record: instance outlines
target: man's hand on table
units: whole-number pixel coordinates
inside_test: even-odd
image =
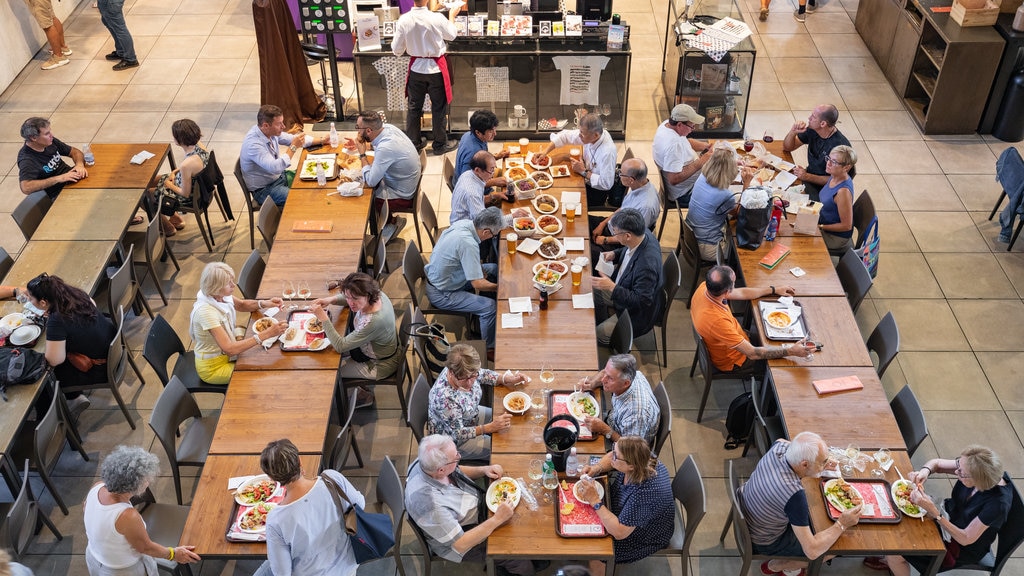
[[[503,149],[493,154],[496,160],[497,159],[503,159],[509,157],[510,153],[508,149],[507,148],[503,148]]]
[[[602,436],[613,431],[608,424],[607,424],[600,418],[591,416],[587,416],[584,420],[585,424],[595,436],[600,435]]]
[[[502,466],[498,464],[492,464],[492,465],[481,467],[485,476],[492,479],[497,479],[502,477],[504,472]]]

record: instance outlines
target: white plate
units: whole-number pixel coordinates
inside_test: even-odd
[[[526,194],[533,193],[534,195],[539,188],[538,183],[528,176],[526,178],[518,179],[513,182],[513,188],[515,192],[521,196],[525,193]]]
[[[260,528],[252,529],[241,528],[241,517],[239,523],[239,530],[244,533],[257,534],[263,533],[267,530],[265,522]],[[276,506],[276,504],[264,502],[254,506],[248,510],[245,514],[246,515],[252,514],[255,509],[259,506],[264,506],[268,513]]]
[[[258,483],[262,481],[267,481],[274,484],[274,490],[268,498],[271,498],[279,492],[281,487],[280,483],[273,481],[265,474],[261,475],[258,475],[239,485],[235,492],[235,500],[239,505],[246,506],[254,506],[255,502],[249,502],[241,498],[240,493],[247,487]]]
[[[553,236],[560,234],[563,230],[563,225],[561,220],[555,216],[551,215],[544,215],[537,219],[537,229],[540,233]],[[557,229],[549,232],[543,229],[541,223],[542,220],[549,220],[553,219],[556,224],[557,222]]]
[[[509,497],[509,503],[513,509],[518,505],[521,498],[521,489],[516,480],[510,477],[501,477],[489,486],[486,495],[486,501],[488,508],[495,513],[500,503],[496,500],[497,496],[497,488],[500,486],[506,486],[505,482],[511,482]]]
[[[912,485],[908,480],[902,479],[894,481],[891,485],[891,496],[896,507],[905,515],[914,518],[920,518],[926,515],[926,511],[922,508],[912,504],[908,501],[909,506],[914,506],[918,509],[918,513],[911,513],[900,504],[901,499],[897,495],[897,490],[900,485]]]
[[[567,177],[572,175],[571,169],[567,166],[563,164],[558,164],[560,165],[555,165],[549,168],[549,171],[553,177]]]
[[[281,335],[280,340],[284,348],[294,348],[305,343],[306,331],[300,327],[290,326],[285,333]],[[289,331],[295,329],[295,336],[291,339],[285,339]]]
[[[510,166],[506,168],[505,173],[506,178],[511,181],[517,181],[528,177],[530,170],[521,165],[519,166]]]
[[[521,240],[523,238],[528,238],[533,236],[537,233],[536,219],[530,217],[514,218],[513,221],[513,232],[517,234]],[[533,223],[533,227],[530,229],[520,229],[515,226],[516,222],[527,219]]]
[[[829,489],[839,483],[840,478],[828,480],[824,485],[825,497],[826,501],[838,510],[843,511],[847,509],[838,499],[828,492]],[[851,491],[863,502],[863,497],[857,489],[851,485],[850,486]]]
[[[558,262],[553,261],[549,262],[539,262],[534,265],[532,269],[533,273],[536,274],[542,269],[547,268],[556,272],[563,276],[569,273],[569,268],[564,262]]]
[[[21,313],[11,313],[0,319],[0,325],[13,331],[15,329],[23,325],[25,321],[25,316]]]
[[[554,260],[561,259],[565,254],[565,249],[563,244],[552,236],[548,236],[547,238],[551,238],[551,241],[556,244],[559,250],[556,254],[548,256],[545,252],[541,250],[542,246],[538,248],[537,253],[543,257],[550,260]]]
[[[551,165],[551,159],[549,156],[547,164],[542,164],[534,162],[534,158],[537,154],[530,152],[526,158],[526,163],[528,164],[537,170],[544,170],[548,169]]]
[[[560,206],[558,200],[549,194],[541,194],[532,199],[532,204],[537,211],[543,214],[552,214],[557,212]],[[540,199],[546,199],[550,201],[545,203],[553,204],[554,208],[549,210],[543,210],[538,205]]]
[[[26,345],[27,344],[38,338],[42,331],[41,327],[31,324],[29,325],[24,325],[14,330],[9,337],[11,343],[18,346]]]
[[[553,186],[553,178],[548,171],[537,171],[530,174],[530,178],[534,179],[537,184],[539,189],[547,189]]]
[[[603,485],[599,482],[595,481],[594,483],[596,488],[599,495],[599,500],[603,501],[605,492]],[[585,502],[580,497],[577,489],[581,482],[574,483],[572,488],[573,496],[580,502]]]
[[[310,323],[314,323],[319,321],[315,318],[310,318],[303,322],[303,327],[307,333],[312,334],[324,334],[324,329],[321,322],[320,329],[318,330],[311,329]]]
[[[503,401],[503,405],[507,411],[519,415],[523,414],[531,408],[531,401],[530,396],[523,392],[519,391],[514,391],[505,395]],[[522,398],[524,402],[524,408],[520,410],[515,410],[510,407],[510,400],[514,398]]]
[[[575,392],[570,395],[566,401],[568,413],[581,422],[588,416],[594,417],[599,416],[599,405],[595,397],[588,392]],[[589,413],[576,404],[578,400],[588,400],[593,403],[594,413]]]

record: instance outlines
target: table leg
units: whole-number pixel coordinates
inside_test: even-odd
[[[945,556],[945,552],[943,552],[934,556],[931,562],[928,567],[927,571],[920,576],[935,576],[938,572],[942,562]]]
[[[823,554],[818,557],[818,558],[811,561],[808,566],[806,572],[807,576],[818,576],[825,559],[825,555]]]
[[[20,479],[18,475],[16,467],[12,463],[7,452],[0,454],[0,474],[2,474],[5,482],[13,497],[17,497],[20,487]]]

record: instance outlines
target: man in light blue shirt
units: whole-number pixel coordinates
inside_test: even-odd
[[[661,203],[660,196],[657,190],[647,177],[648,171],[646,164],[642,159],[632,158],[624,161],[620,168],[620,180],[628,189],[620,207],[617,211],[628,208],[636,209],[643,217],[645,225],[652,230],[661,213]],[[590,216],[590,223],[592,230],[592,245],[596,253],[621,246],[607,229],[611,216],[602,219],[600,216]]]
[[[482,150],[475,153],[469,164],[470,169],[463,173],[458,179],[452,195],[450,222],[453,223],[462,220],[471,219],[484,210],[487,204],[496,204],[501,202],[506,195],[502,192],[486,193],[486,180],[494,173],[496,166],[496,158],[486,150]]]
[[[262,105],[258,112],[256,125],[252,127],[244,137],[239,158],[244,181],[256,200],[260,205],[269,196],[279,208],[285,204],[290,186],[285,172],[291,164],[291,155],[281,152],[279,144],[287,145],[290,153],[294,154],[302,147],[313,144],[313,138],[302,133],[292,134],[284,132],[283,112],[279,107],[272,105]]]
[[[421,169],[419,152],[403,131],[392,125],[384,123],[377,112],[362,111],[356,119],[357,138],[356,143],[364,184],[375,189],[375,208],[379,208],[384,201],[388,202],[391,218],[383,233],[388,241],[396,237],[406,223],[405,218],[395,216],[395,211],[409,212],[415,209],[413,199],[420,183]],[[373,164],[369,162],[366,152],[371,145],[374,152]]]

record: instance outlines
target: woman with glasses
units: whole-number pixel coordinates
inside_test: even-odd
[[[674,530],[675,507],[669,473],[665,465],[657,459],[644,439],[638,436],[623,436],[613,446],[613,450],[604,456],[598,464],[585,468],[585,472],[592,476],[609,473],[610,504],[605,508],[595,486],[586,482],[580,490],[581,499],[593,507],[606,530],[613,538],[616,564],[635,562],[662,550],[670,543]],[[600,561],[591,562],[590,572],[594,574],[605,573]]]
[[[739,174],[744,188],[748,187],[754,173],[753,168],[745,167],[741,171],[737,162],[737,156],[733,148],[727,144],[723,147],[716,146],[701,170],[701,174],[693,186],[686,221],[693,229],[698,242],[701,259],[708,261],[716,261],[719,245],[728,248],[728,239],[724,231],[729,217],[735,215],[738,210],[738,205],[734,194],[729,188]]]
[[[518,372],[500,374],[491,370],[482,368],[479,354],[470,345],[456,343],[449,352],[444,367],[430,391],[426,434],[440,434],[452,437],[462,458],[470,460],[487,460],[490,456],[491,440],[489,434],[509,428],[511,424],[511,415],[507,413],[492,418],[492,409],[479,404],[482,396],[482,385],[494,386],[500,383],[511,389],[517,385],[528,382],[529,378]]]
[[[946,554],[939,571],[977,563],[988,553],[1007,517],[1011,506],[1013,486],[1009,484],[1000,457],[987,447],[969,445],[956,459],[933,458],[918,470],[907,474],[908,480],[916,485],[910,496],[911,502],[922,509],[930,519],[934,519],[941,529],[952,538],[946,542]],[[869,567],[880,570],[890,570],[894,576],[909,576],[911,564],[923,575],[927,570],[932,557],[920,556],[889,556],[884,559],[877,557],[866,557],[864,563]],[[922,489],[921,485],[935,473],[953,474],[957,478],[950,497],[945,500],[941,509]]]
[[[849,146],[842,145],[832,148],[826,160],[826,171],[830,179],[819,191],[819,198],[822,205],[819,214],[819,229],[831,255],[840,257],[852,246],[853,222],[853,210],[855,165],[857,161],[856,152]]]

